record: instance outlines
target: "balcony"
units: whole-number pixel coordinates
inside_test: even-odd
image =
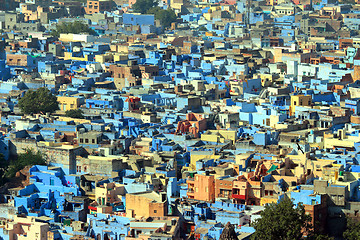
[[[231,194],[220,194],[219,193],[218,198],[230,198]]]

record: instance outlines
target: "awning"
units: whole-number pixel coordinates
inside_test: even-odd
[[[278,166],[276,165],[272,165],[268,171],[266,172],[269,173],[277,169]]]

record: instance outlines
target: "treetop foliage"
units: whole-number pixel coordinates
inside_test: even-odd
[[[135,12],[143,14],[147,13],[150,9],[155,7],[158,6],[158,2],[155,0],[137,0],[132,6],[132,8]]]
[[[47,161],[46,160],[46,156],[42,153],[39,151],[35,151],[29,148],[25,150],[25,153],[20,153],[17,158],[9,163],[9,167],[7,168],[5,176],[9,178],[15,177],[16,173],[21,170],[27,166],[38,165],[46,165]]]
[[[135,12],[143,14],[153,14],[156,20],[160,20],[161,25],[165,27],[167,27],[171,26],[171,23],[176,21],[177,17],[175,13],[172,9],[163,9],[158,6],[158,2],[155,0],[137,0],[135,4],[134,3],[132,7]]]
[[[356,240],[360,239],[360,222],[353,219],[347,218],[347,224],[345,232],[344,230],[343,237],[347,240]]]
[[[252,240],[270,240],[274,239],[281,240],[297,240],[301,239],[318,240],[329,240],[333,238],[313,231],[313,228],[311,223],[312,219],[310,215],[306,214],[304,206],[299,203],[296,207],[290,199],[286,198],[282,200],[278,204],[274,203],[269,204],[265,208],[261,213],[261,218],[258,219],[252,224],[256,231],[252,236]],[[305,239],[303,235],[307,235]]]
[[[93,35],[95,35],[96,34],[94,30],[89,27],[88,25],[81,21],[76,21],[72,22],[68,22],[70,23],[64,22],[56,25],[56,29],[55,29],[51,31],[51,35],[56,36],[54,37],[58,37],[63,33],[67,33],[65,34],[71,33],[75,34],[86,33]]]
[[[57,97],[50,92],[50,90],[44,87],[42,87],[38,89],[34,91],[35,90],[30,90],[25,93],[24,97],[23,97],[19,100],[18,104],[22,112],[26,114],[47,113],[51,113],[59,109],[58,103],[57,101]]]
[[[310,230],[310,225],[311,217],[305,214],[304,206],[300,204],[295,208],[292,201],[288,199],[283,199],[279,204],[273,203],[270,204],[265,207],[264,211],[261,212],[261,217],[254,222],[253,226],[256,230],[252,237],[252,239],[256,240],[269,239],[288,240],[301,239],[303,235],[303,230]]]
[[[76,118],[80,118],[80,119],[84,118],[83,113],[83,111],[79,109],[72,109],[74,110],[69,110],[65,112],[65,114],[67,117]]]

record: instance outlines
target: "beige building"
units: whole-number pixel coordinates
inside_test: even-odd
[[[296,108],[298,106],[311,106],[312,98],[310,95],[295,95],[291,96],[290,114],[293,115],[295,114]]]
[[[0,227],[4,229],[4,233],[8,232],[8,239],[11,240],[47,240],[47,233],[49,230],[49,225],[45,223],[40,222],[36,222],[36,219],[33,217],[22,217],[14,216],[14,220],[12,221],[6,222],[8,221],[2,221]]]
[[[101,205],[106,205],[110,203],[122,202],[121,201],[121,196],[125,195],[125,190],[124,185],[112,182],[110,183],[105,183],[95,189],[95,198],[98,204]]]
[[[167,198],[166,193],[147,192],[138,193],[126,194],[126,213],[127,217],[141,218],[142,217],[146,218],[151,217],[163,217],[167,215]]]
[[[80,105],[80,99],[76,97],[59,96],[58,98],[57,96],[57,100],[59,103],[59,107],[60,111],[77,110]]]
[[[236,139],[236,131],[226,130],[209,130],[207,131],[201,135],[201,140],[204,141],[215,142],[220,143],[224,143],[228,140],[229,140],[233,143],[235,143]]]

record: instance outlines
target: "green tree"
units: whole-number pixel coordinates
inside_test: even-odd
[[[310,233],[309,237],[308,235],[306,239],[309,240],[334,240],[334,238],[324,234],[320,234]]]
[[[42,152],[33,150],[34,149],[29,149],[29,148],[25,150],[25,153],[20,153],[17,158],[11,162],[5,174],[7,178],[11,178],[15,177],[16,173],[21,170],[25,167],[27,166],[38,165],[45,165],[47,164],[46,157]]]
[[[57,101],[57,97],[51,93],[49,89],[48,89],[44,87],[37,89],[36,91],[32,90],[27,91],[24,96],[19,100],[18,104],[22,112],[26,114],[47,113],[51,113],[59,109],[58,103]]]
[[[284,199],[278,204],[273,203],[266,206],[264,210],[261,213],[261,218],[258,219],[252,224],[256,231],[252,236],[252,239],[261,240],[269,240],[273,239],[282,240],[293,240],[302,239],[304,230],[308,232],[311,230],[311,217],[305,213],[304,205],[300,204],[295,207],[292,201],[288,199]]]
[[[57,24],[55,29],[51,31],[51,35],[57,37],[58,37],[63,33],[71,33],[76,34],[85,33],[93,35],[97,34],[96,33],[96,32],[88,26],[88,25],[81,21],[76,21],[72,22],[65,22],[58,24]]]
[[[80,119],[84,118],[83,113],[83,111],[79,109],[74,110],[76,109],[72,110],[69,110],[65,112],[65,114],[67,117],[76,118],[80,118]]]
[[[204,26],[200,26],[198,30],[199,31],[208,31],[206,27]]]
[[[175,22],[177,18],[177,17],[174,11],[171,9],[164,10],[159,7],[153,7],[147,11],[147,14],[153,14],[155,19],[160,20],[161,25],[165,27],[167,27],[171,26],[171,23]]]
[[[356,4],[355,0],[343,0],[339,2],[341,3],[339,4],[344,4],[355,5]]]
[[[147,13],[150,9],[155,7],[159,4],[158,3],[156,0],[137,0],[135,4],[132,5],[132,8],[135,12],[143,14]]]
[[[347,240],[356,240],[360,239],[360,222],[349,218],[347,218],[347,224],[346,229],[343,234],[343,237]]]
[[[8,169],[9,165],[9,161],[6,160],[3,154],[0,154],[0,184],[3,185],[5,183],[6,179],[6,173]]]

